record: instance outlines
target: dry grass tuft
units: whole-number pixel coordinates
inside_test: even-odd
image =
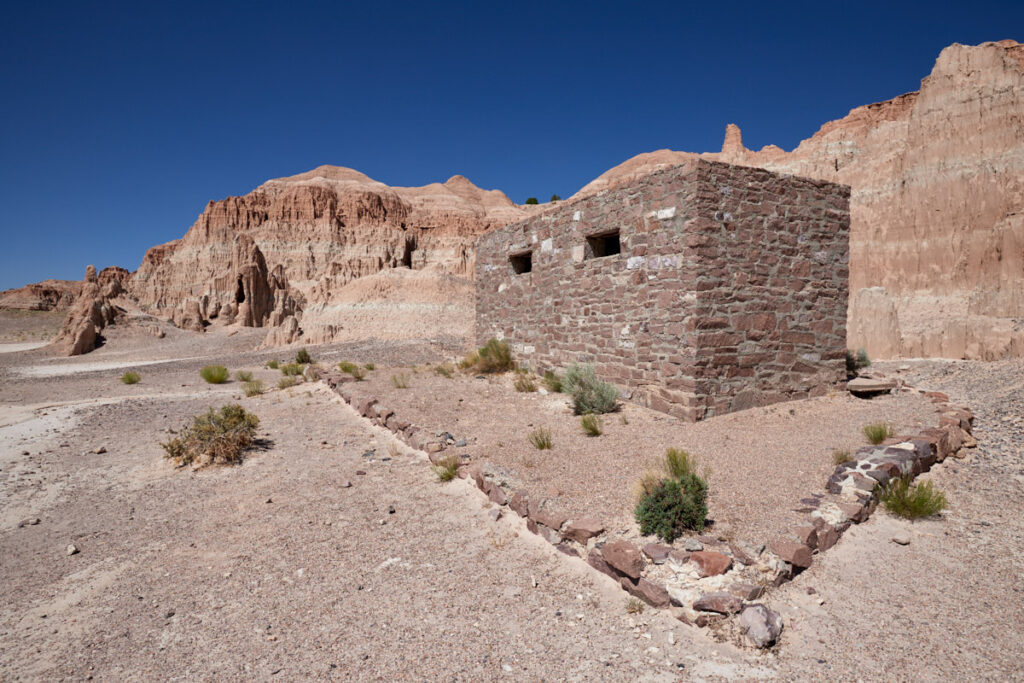
[[[603,432],[603,428],[602,422],[599,416],[592,414],[586,414],[581,417],[581,426],[586,435],[592,437],[600,436]]]
[[[259,395],[263,393],[264,389],[262,381],[250,379],[244,383],[243,390],[246,397],[251,397]]]
[[[895,434],[894,429],[891,424],[881,422],[877,422],[866,425],[861,429],[868,442],[874,445],[878,445]]]
[[[931,482],[925,482],[918,484],[911,484],[911,477],[902,477],[891,480],[879,489],[879,502],[891,513],[907,519],[916,519],[936,515],[947,507],[947,500],[944,493],[935,488]]]
[[[521,373],[517,373],[514,383],[514,387],[517,392],[534,392],[538,389],[533,379],[528,373],[523,372]]]
[[[391,381],[392,385],[397,389],[407,389],[409,385],[408,384],[408,376],[404,373],[399,373],[391,376]]]
[[[845,449],[835,449],[832,454],[832,461],[834,465],[840,465],[850,461],[851,460],[850,451]]]
[[[283,390],[297,385],[302,381],[298,376],[289,375],[280,378],[277,384],[278,388]]]
[[[631,597],[626,600],[625,607],[625,611],[629,614],[641,614],[645,609],[645,603],[635,597]]]
[[[531,432],[528,438],[531,444],[538,450],[547,450],[551,449],[553,445],[550,430],[543,428],[538,428]]]
[[[435,464],[431,466],[432,471],[434,472],[440,482],[448,482],[453,480],[457,475],[459,460],[456,455],[450,455],[441,459]]]

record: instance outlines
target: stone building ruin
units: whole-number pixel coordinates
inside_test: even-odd
[[[600,377],[616,384],[635,401],[690,421],[751,407],[822,394],[845,379],[846,319],[848,292],[849,186],[698,159],[649,174],[635,183],[556,206],[546,212],[479,237],[476,252],[476,337],[480,345],[493,336],[510,342],[519,359],[535,370],[560,369],[574,362],[593,362]]]

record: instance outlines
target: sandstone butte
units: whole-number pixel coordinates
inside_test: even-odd
[[[1024,45],[1006,40],[973,46],[955,44],[944,49],[918,91],[853,109],[845,118],[827,123],[790,153],[770,144],[757,152],[744,148],[738,126],[728,125],[722,151],[698,156],[851,185],[850,305],[848,311],[848,347],[865,348],[872,357],[944,357],[988,360],[1024,354]],[[574,199],[625,183],[695,154],[661,150],[632,158],[600,176],[578,192]]]
[[[696,156],[848,184],[852,187],[848,347],[863,347],[874,358],[909,356],[992,359],[1024,353],[1024,45],[1008,40],[975,46],[953,45],[943,50],[919,91],[853,109],[845,118],[827,123],[790,153],[770,144],[757,152],[744,148],[739,127],[729,124],[721,152],[702,154],[664,150],[639,155],[607,171],[579,191],[571,200],[624,184],[657,169]],[[198,331],[210,324],[240,324],[271,328],[266,344],[307,343],[373,336],[386,338],[468,333],[472,325],[473,246],[478,235],[544,209],[514,205],[500,190],[484,191],[461,176],[419,188],[390,187],[351,169],[323,166],[306,173],[267,182],[246,195],[210,203],[182,239],[150,248],[137,272],[116,277],[142,310]],[[0,294],[0,308],[68,308],[84,284],[49,281]],[[82,315],[105,303],[80,307]],[[83,349],[82,343],[64,342],[65,347]],[[106,269],[97,276],[102,293]]]

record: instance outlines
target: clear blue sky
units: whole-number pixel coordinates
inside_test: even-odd
[[[944,45],[1024,37],[1024,3],[771,2],[686,2],[402,3],[393,2],[255,3],[11,3],[0,20],[0,227],[3,237],[0,290],[49,277],[80,279],[86,265],[137,267],[147,247],[182,236],[209,200],[247,193],[265,180],[329,164],[352,167],[390,185],[420,185],[462,174],[481,187],[502,189],[517,203],[529,196],[569,195],[598,174],[635,154],[665,147],[698,152],[719,150],[727,122],[740,124],[748,148],[773,143],[789,149],[853,107],[917,89]]]

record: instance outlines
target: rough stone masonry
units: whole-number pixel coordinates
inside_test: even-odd
[[[620,386],[638,402],[690,421],[760,405],[822,394],[844,378],[848,286],[849,186],[697,159],[652,173],[633,184],[571,202],[480,237],[477,244],[476,338],[481,345],[492,336],[510,341],[518,358],[535,370],[560,369],[574,362],[594,363],[599,376]]]

